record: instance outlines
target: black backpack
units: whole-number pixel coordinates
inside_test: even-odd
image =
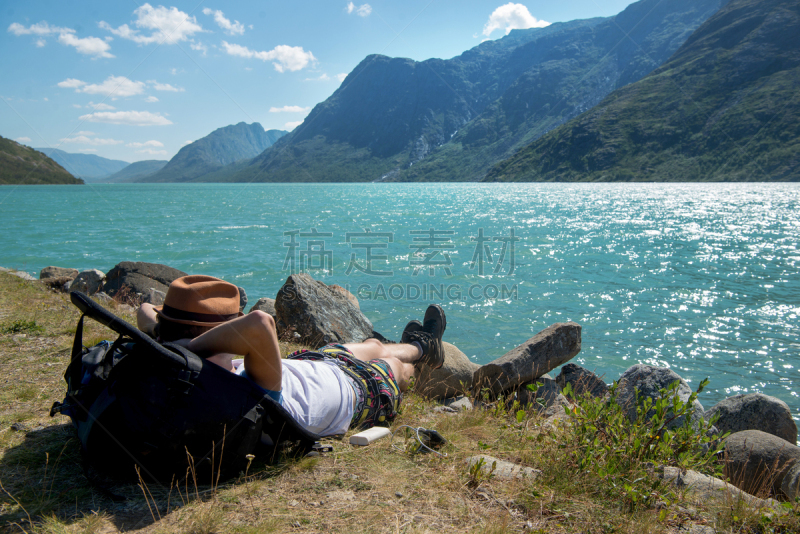
[[[63,402],[54,404],[50,416],[60,413],[72,419],[86,459],[102,473],[116,477],[136,477],[136,465],[144,478],[168,480],[173,476],[183,479],[190,466],[200,478],[235,475],[245,468],[251,454],[271,463],[277,457],[278,449],[291,446],[298,455],[309,451],[321,437],[302,429],[285,409],[248,380],[203,359],[183,347],[170,343],[160,344],[128,323],[112,314],[80,292],[71,292],[71,300],[82,312],[75,335],[70,363],[65,374],[67,393]],[[82,346],[83,322],[87,315],[120,334],[115,343],[103,342],[91,348]]]

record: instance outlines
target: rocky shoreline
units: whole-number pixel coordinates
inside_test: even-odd
[[[445,365],[439,370],[422,370],[414,390],[425,397],[441,401],[444,412],[471,409],[483,399],[504,397],[534,408],[553,420],[568,420],[567,412],[575,406],[561,391],[569,385],[576,397],[586,394],[603,398],[609,395],[608,385],[593,372],[568,362],[581,351],[581,326],[574,322],[554,324],[494,361],[483,365],[475,364],[453,344],[445,343]],[[725,439],[725,474],[729,483],[692,472],[662,472],[662,477],[680,486],[692,486],[713,496],[735,487],[745,493],[748,504],[765,503],[757,497],[770,497],[791,501],[800,496],[800,449],[797,445],[797,428],[788,405],[779,399],[758,393],[729,397],[707,410],[696,399],[688,412],[692,422],[717,416],[714,430]],[[262,297],[248,311],[261,310],[274,316],[280,338],[310,345],[358,342],[372,337],[392,343],[372,328],[372,324],[361,311],[357,298],[339,285],[328,285],[304,273],[289,276],[274,298]],[[96,269],[82,271],[54,266],[43,268],[38,279],[27,273],[1,268],[0,270],[60,292],[81,291],[101,301],[115,300],[119,304],[133,307],[145,302],[157,305],[162,303],[168,286],[174,279],[188,274],[168,266],[141,262],[122,262],[106,273]],[[684,403],[693,392],[686,382],[671,369],[638,364],[625,371],[618,380],[615,400],[624,408],[632,421],[636,418],[636,396],[658,399],[664,389],[678,381],[677,395]],[[247,294],[240,287],[240,308],[243,312],[247,305]],[[547,374],[560,366],[560,373],[554,378]],[[676,420],[671,425],[681,425],[684,421]]]

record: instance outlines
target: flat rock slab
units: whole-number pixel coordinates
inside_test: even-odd
[[[671,369],[640,364],[631,367],[621,375],[617,392],[617,401],[625,410],[630,420],[634,421],[637,417],[636,390],[639,392],[640,402],[646,397],[651,397],[654,401],[662,396],[659,390],[668,388],[672,383],[679,381],[679,386],[677,392],[681,401],[686,402],[692,393],[691,389],[685,381]],[[695,400],[692,407],[692,422],[702,418],[705,412],[699,401]],[[668,428],[675,428],[684,424],[684,417],[680,417],[669,423]],[[651,409],[647,415],[648,419],[655,414],[655,410]]]
[[[9,274],[10,274],[17,277],[27,281],[33,281],[37,280],[35,277],[28,273],[23,271],[10,271]]]
[[[480,470],[488,476],[491,472],[494,477],[506,479],[525,478],[529,478],[533,479],[540,475],[541,471],[533,468],[521,466],[517,464],[486,455],[471,456],[465,460],[471,468],[482,459],[483,463]],[[493,463],[496,467],[492,472]]]
[[[340,291],[332,289],[323,282],[315,280],[308,274],[302,273],[289,276],[277,295],[275,303],[278,333],[285,337],[290,331],[300,335],[299,340],[311,345],[321,346],[328,343],[357,343],[371,337],[373,331],[371,323],[352,302],[349,298]]]
[[[732,484],[753,495],[764,495],[770,491],[776,495],[783,494],[781,487],[783,482],[793,465],[800,461],[800,447],[771,434],[756,430],[748,430],[731,434],[725,441],[725,450],[726,458],[725,473]]]
[[[166,293],[169,285],[173,280],[188,275],[182,271],[165,265],[142,262],[121,262],[107,273],[103,291],[113,297],[117,297],[118,293],[123,292],[128,299],[137,303],[142,301],[143,296],[149,294],[151,289]]]
[[[761,499],[749,494],[733,485],[717,478],[705,475],[692,470],[682,472],[680,468],[672,467],[665,467],[662,478],[672,483],[679,488],[686,489],[694,494],[696,503],[707,503],[711,501],[721,504],[730,504],[738,500],[744,501],[747,505],[757,508],[770,507],[779,504],[772,499]]]
[[[738,395],[722,400],[706,412],[706,418],[710,419],[714,414],[719,414],[719,418],[715,425],[719,431],[723,433],[727,432],[734,433],[746,430],[759,430],[779,437],[791,443],[797,443],[797,428],[788,405],[779,399],[760,393]]]
[[[498,359],[479,368],[474,375],[474,387],[480,389],[487,388],[496,396],[506,391],[516,390],[520,385],[540,377],[551,370],[565,363],[581,351],[581,326],[573,322],[554,324]]]
[[[467,394],[471,391],[473,383],[473,374],[481,366],[471,361],[461,350],[447,342],[443,342],[445,353],[445,361],[441,368],[434,370],[427,366],[422,366],[415,383],[414,390],[429,399],[442,399]]]

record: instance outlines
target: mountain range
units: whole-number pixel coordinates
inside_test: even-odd
[[[204,181],[205,176],[223,168],[257,156],[288,132],[280,130],[266,130],[258,123],[249,124],[241,123],[220,128],[200,139],[183,147],[162,169],[136,181],[157,182],[171,182]]]
[[[800,4],[795,0],[732,0],[692,35],[688,41],[661,67],[643,79],[613,93],[600,104],[517,153],[514,157],[495,166],[488,174],[487,181],[577,180],[718,181],[747,181],[800,180]]]
[[[6,138],[0,137],[0,184],[84,184],[83,180],[74,177],[55,161],[41,152]]]
[[[130,163],[125,161],[108,159],[92,154],[77,154],[69,153],[59,149],[53,148],[34,148],[38,151],[48,156],[76,177],[81,178],[89,182],[94,182],[102,179],[127,167]]]
[[[545,28],[513,31],[502,39],[486,42],[450,60],[433,59],[421,62],[375,55],[367,57],[348,75],[336,93],[313,109],[303,123],[248,165],[226,176],[231,181],[250,181],[474,181],[482,179],[488,169],[534,139],[596,105],[611,92],[646,75],[670,57],[701,24],[718,10],[723,0],[639,0],[614,17],[553,24]]]
[[[160,170],[169,162],[166,160],[144,160],[129,164],[121,170],[109,176],[105,177],[102,181],[107,183],[128,182],[135,182],[146,178]]]

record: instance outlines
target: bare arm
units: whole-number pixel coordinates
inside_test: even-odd
[[[281,385],[282,369],[280,351],[274,321],[270,315],[260,311],[256,311],[222,324],[195,338],[190,342],[188,348],[195,353],[202,354],[232,353],[244,356],[244,363],[248,376],[257,384],[266,389],[273,391],[280,391]]]
[[[154,330],[155,326],[157,323],[157,317],[153,305],[148,303],[143,303],[137,312],[137,325],[138,329],[152,337],[155,337]]]

